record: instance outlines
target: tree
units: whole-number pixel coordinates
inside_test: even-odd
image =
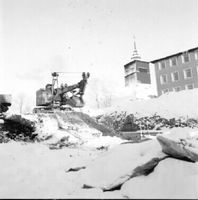
[[[92,104],[94,104],[94,107],[99,108],[101,108],[110,107],[112,103],[112,95],[113,91],[111,91],[112,88],[108,82],[107,84],[104,80],[96,79],[97,78],[93,79],[89,82],[87,93],[90,93],[86,96],[89,96],[89,99],[92,99]]]
[[[25,94],[24,93],[20,93],[17,97],[18,100],[17,101],[20,115],[21,114],[23,113],[23,109],[25,104]]]

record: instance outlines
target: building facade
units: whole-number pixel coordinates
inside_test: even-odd
[[[174,91],[178,91],[188,89],[198,88],[198,47],[196,47],[183,52],[180,52],[166,57],[151,61],[154,64],[157,90],[158,95],[169,92]]]
[[[136,48],[136,44],[134,40],[134,48],[132,56],[131,61],[125,65],[124,64],[125,78],[125,86],[131,86],[137,83],[144,84],[150,84],[150,77],[149,62],[141,61],[141,58],[138,53]]]
[[[149,66],[149,62],[147,62],[139,60],[134,60],[124,65],[125,73],[125,87],[130,86],[136,83],[149,84],[151,83],[150,78]]]

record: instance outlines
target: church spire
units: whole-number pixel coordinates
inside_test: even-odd
[[[140,60],[141,59],[140,55],[139,55],[136,47],[135,36],[133,36],[134,42],[134,48],[133,53],[131,59],[134,60]]]

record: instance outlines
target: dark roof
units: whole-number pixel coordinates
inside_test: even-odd
[[[160,58],[149,62],[154,63],[160,61],[160,60],[167,59],[174,56],[180,55],[186,52],[190,52],[193,51],[198,50],[198,47],[194,47],[196,48],[189,49],[185,51],[179,52],[165,57],[161,58]]]
[[[134,60],[124,65],[125,68],[133,63],[137,62],[141,62],[148,63],[150,62],[139,60]]]

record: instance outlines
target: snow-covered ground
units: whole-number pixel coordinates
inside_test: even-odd
[[[97,156],[98,152],[82,149],[74,149],[66,148],[62,150],[50,150],[47,146],[39,144],[34,144],[20,143],[12,142],[14,143],[2,144],[0,146],[0,158],[1,162],[0,173],[0,198],[67,198],[69,193],[78,188],[78,178],[71,171],[71,177],[68,178],[66,171],[71,167],[77,165],[84,165],[90,162]]]
[[[98,151],[87,147],[71,148],[65,148],[58,150],[50,150],[46,145],[42,144],[19,143],[13,142],[0,145],[0,157],[1,163],[0,178],[0,198],[93,198],[107,199],[112,198],[191,198],[198,199],[198,162],[195,163],[168,157],[161,149],[160,145],[156,139],[152,140],[137,144],[122,144],[114,147],[107,151],[103,150]],[[198,133],[193,130],[187,129],[186,131],[192,132],[193,137]],[[176,128],[174,131],[178,136],[179,133]],[[78,171],[73,171],[70,169],[78,169]],[[147,175],[144,173],[150,173]]]
[[[197,162],[190,162],[169,157],[166,153],[162,152],[162,148],[156,137],[148,141],[134,144],[130,143],[120,144],[125,142],[118,137],[102,136],[100,132],[81,123],[68,131],[73,125],[58,119],[46,117],[41,118],[44,122],[42,126],[36,128],[41,137],[53,136],[48,140],[38,143],[12,142],[0,144],[0,198],[99,198],[103,199],[108,198],[170,198],[198,198],[198,166]],[[172,117],[185,116],[198,118],[198,89],[195,89],[161,96],[155,99],[139,100],[133,100],[125,96],[113,99],[112,106],[101,111],[104,113],[110,113],[116,111],[127,111],[127,113],[133,113],[137,112],[143,115],[149,115],[155,113],[165,117]],[[186,129],[176,128],[163,134],[164,136],[175,135],[175,138],[182,137],[182,141],[187,141],[189,145],[189,149],[193,147],[193,156],[198,160],[198,130],[187,128]],[[76,147],[66,147],[56,150],[51,150],[48,145],[58,141],[65,136],[69,136],[72,142],[79,143]],[[25,117],[33,120],[38,120],[38,117],[29,115]],[[107,149],[103,148],[97,149],[99,147],[108,147]],[[77,172],[70,169],[77,169]],[[190,142],[193,137],[193,143]]]

